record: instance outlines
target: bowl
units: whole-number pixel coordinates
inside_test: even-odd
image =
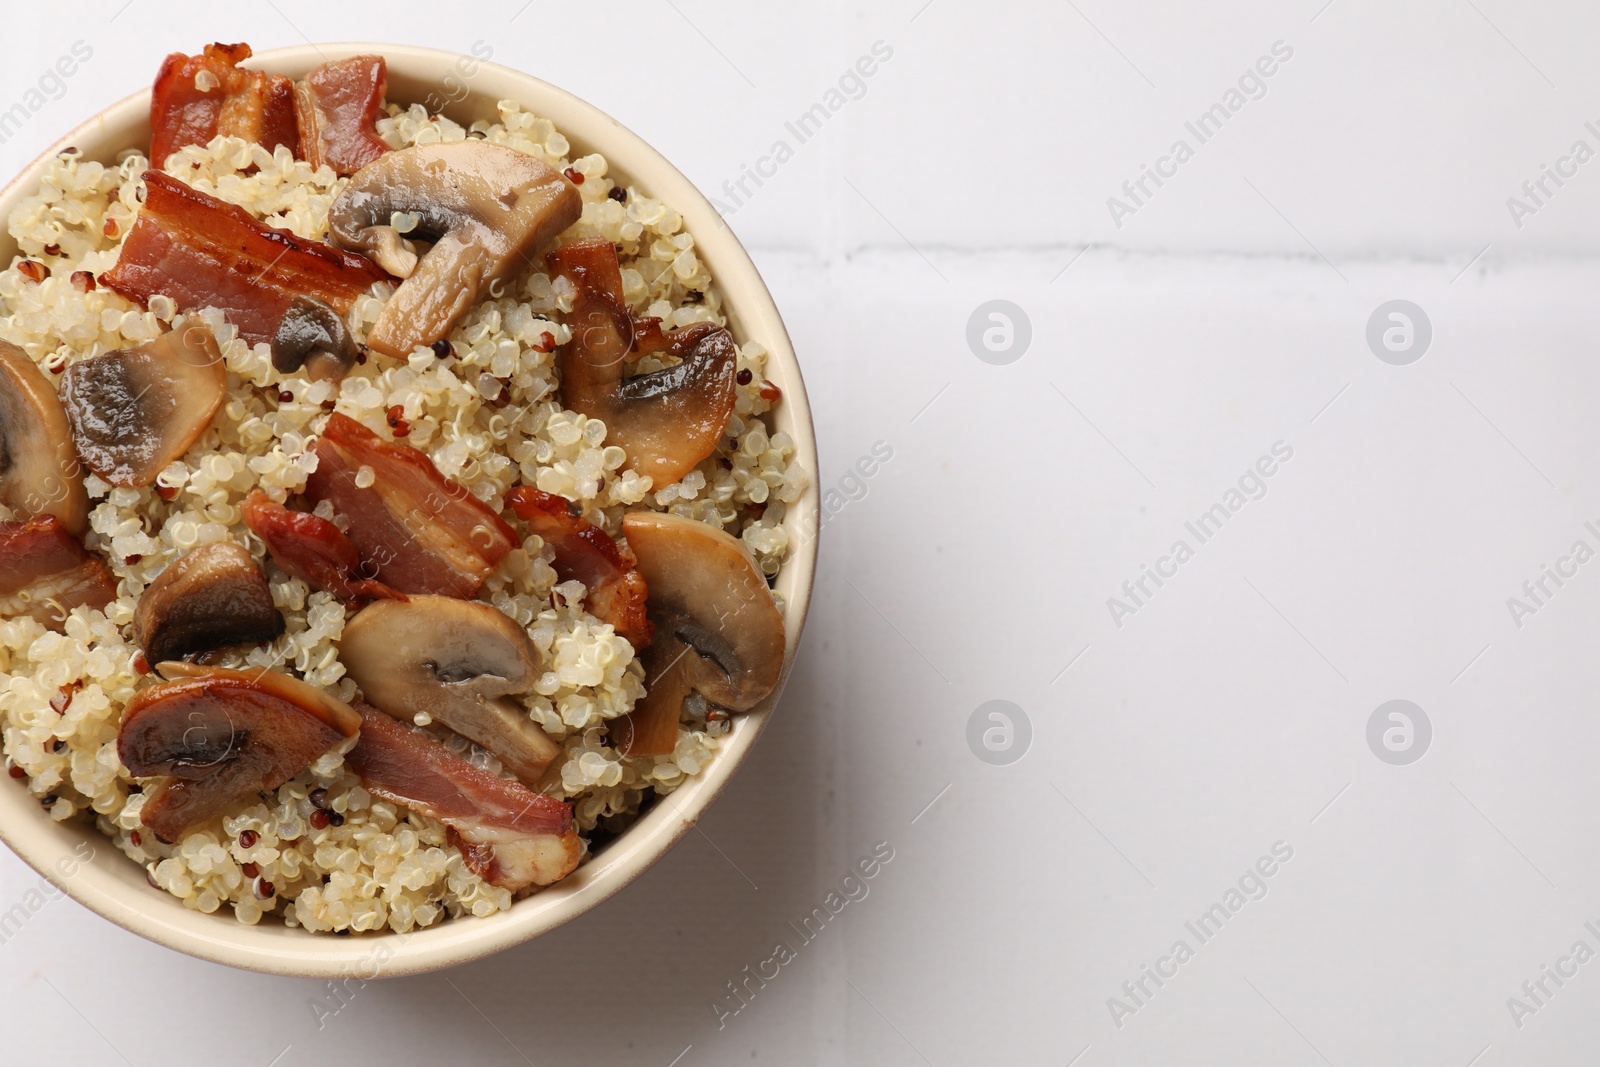
[[[126,930],[195,957],[264,973],[317,978],[398,976],[425,972],[481,958],[542,935],[595,907],[640,876],[692,828],[750,753],[782,690],[782,681],[766,701],[735,721],[716,759],[563,881],[487,918],[466,917],[414,932],[337,937],[289,928],[268,918],[256,926],[244,926],[224,911],[204,915],[148,883],[144,871],[88,824],[53,822],[27,790],[0,787],[0,838],[33,869],[83,905]],[[812,487],[787,513],[785,524],[794,547],[775,584],[787,603],[785,679],[802,631],[815,570],[819,517],[814,430],[798,363],[775,304],[751,259],[717,212],[691,182],[646,142],[600,110],[549,83],[503,66],[429,48],[365,43],[292,46],[261,53],[247,65],[297,77],[324,62],[364,53],[386,56],[391,100],[422,103],[461,123],[495,118],[497,101],[511,99],[556,123],[578,154],[603,152],[617,181],[634,185],[678,210],[724,295],[730,328],[737,340],[758,339],[769,351],[768,376],[785,394],[770,418],[796,441],[796,462],[812,476]],[[66,135],[0,191],[0,220],[37,187],[44,162],[70,144],[90,159],[111,163],[120,148],[149,144],[149,87],[104,110]],[[18,250],[8,234],[0,234],[0,262],[9,263]],[[129,75],[153,80],[154,69]]]

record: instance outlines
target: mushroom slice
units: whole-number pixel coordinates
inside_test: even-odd
[[[306,294],[297,294],[279,322],[271,346],[273,367],[283,375],[303,370],[310,379],[339,381],[356,363],[358,351],[342,314],[323,300]]]
[[[532,487],[518,487],[507,496],[511,508],[528,523],[528,527],[554,549],[554,568],[563,580],[576,579],[587,589],[586,604],[593,615],[610,624],[638,650],[651,643],[652,627],[647,615],[647,586],[627,545],[619,543],[603,530],[582,518],[578,508],[565,499]]]
[[[374,579],[362,577],[365,568],[357,548],[335,524],[311,513],[294,511],[273,501],[259,490],[253,490],[246,499],[242,509],[246,524],[262,539],[273,559],[284,571],[336,596],[347,603],[373,599],[406,599],[405,595]]]
[[[535,783],[561,748],[529,716],[527,711],[505,697],[530,690],[538,678],[536,652],[525,631],[491,604],[423,594],[400,601],[377,601],[347,621],[339,642],[340,659],[369,702],[396,719],[411,721],[420,713],[492,751],[522,782]]]
[[[515,892],[533,885],[550,885],[575,869],[582,855],[582,843],[572,822],[571,805],[480,769],[427,736],[358,701],[362,724],[360,738],[345,758],[346,765],[362,779],[364,787],[375,796],[405,806],[444,823],[469,867],[489,882]]]
[[[646,694],[629,715],[617,720],[611,736],[619,752],[629,756],[665,755],[673,751],[683,699],[696,691],[712,703],[733,711],[747,711],[773,691],[782,673],[786,644],[784,621],[754,559],[739,541],[714,526],[667,513],[634,512],[624,516],[623,531],[649,587],[649,609],[657,634],[645,658]]]
[[[214,337],[204,324],[191,323],[134,349],[114,351],[72,363],[64,372],[60,391],[77,450],[87,466],[113,485],[138,487],[151,484],[163,468],[184,454],[207,429],[225,397],[227,382],[226,368]]]
[[[515,532],[498,514],[440,472],[425,453],[408,445],[385,441],[356,421],[338,412],[331,415],[315,447],[319,465],[308,479],[305,493],[313,501],[327,500],[349,521],[348,536],[383,583],[404,593],[431,593],[470,598],[517,543]],[[371,485],[360,484],[363,468],[370,472]]]
[[[245,672],[169,661],[156,669],[171,680],[142,689],[125,706],[118,734],[118,756],[134,777],[167,776],[146,795],[140,820],[165,842],[176,841],[184,831],[260,791],[275,789],[339,742],[356,734],[362,722],[354,709],[317,688],[282,674],[266,671]]]
[[[387,153],[355,173],[330,208],[330,239],[337,247],[368,254],[388,272],[406,279],[385,306],[367,339],[369,348],[399,358],[445,337],[459,317],[480,299],[491,284],[526,270],[538,248],[578,220],[583,204],[575,186],[559,172],[531,155],[481,139],[422,145]],[[391,219],[401,213],[416,219],[407,235],[436,242],[420,261],[404,248]]]
[[[625,305],[616,247],[604,239],[586,239],[561,246],[546,257],[551,273],[569,280],[578,290],[567,322],[573,336],[558,355],[561,397],[566,407],[606,423],[608,442],[626,450],[628,467],[661,487],[679,480],[716,449],[734,408],[736,396],[737,351],[727,330],[709,323],[698,323],[659,337],[658,321],[634,322]],[[640,355],[665,348],[680,360],[674,366],[626,378],[626,364]]]
[[[28,615],[50,628],[60,631],[68,612],[79,605],[102,609],[117,597],[117,581],[103,562],[91,555],[56,515],[45,514],[24,522],[0,522],[0,617]]]
[[[25,351],[11,343],[0,341],[0,501],[21,519],[49,513],[56,516],[73,536],[82,537],[87,531],[88,500],[65,411],[55,390]]]
[[[286,624],[276,608],[268,582],[249,552],[236,542],[217,542],[197,548],[168,565],[142,593],[134,614],[134,632],[148,663],[183,659],[227,646],[268,642],[283,633]]]

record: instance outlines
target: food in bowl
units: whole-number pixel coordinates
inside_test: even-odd
[[[806,487],[791,441],[764,418],[782,395],[763,378],[764,349],[730,336],[717,289],[672,208],[610,179],[600,155],[577,157],[553,125],[506,101],[495,120],[466,126],[385,100],[382,58],[368,55],[325,65],[299,81],[244,68],[245,46],[215,46],[165,62],[152,95],[152,156],[131,145],[107,166],[67,150],[45,164],[41,186],[7,221],[22,253],[0,277],[0,429],[6,460],[0,472],[0,730],[9,769],[58,819],[89,818],[161,888],[192,908],[323,932],[402,931],[496,911],[560,878],[713,758],[733,714],[764,699],[784,667],[783,603],[769,587],[792,548],[781,520]]]

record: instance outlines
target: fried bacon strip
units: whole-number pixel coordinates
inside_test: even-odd
[[[583,852],[569,804],[478,768],[426,735],[410,728],[369,705],[357,701],[355,706],[362,716],[360,738],[344,759],[371,794],[416,810],[445,824],[469,867],[490,883],[515,891],[534,885],[549,885],[574,870]]]
[[[249,344],[272,342],[278,324],[296,296],[303,293],[320,299],[342,313],[374,283],[389,277],[368,259],[261,224],[245,210],[198,191],[162,172],[145,172],[146,201],[113,269],[99,277],[102,284],[143,305],[155,294],[167,294],[185,311],[206,307],[218,307]]]
[[[103,562],[91,555],[54,515],[45,514],[24,522],[0,522],[0,616],[11,617],[27,614],[52,629],[60,630],[68,612],[79,605],[102,609],[117,597],[117,581]]]
[[[351,418],[335,412],[317,442],[318,469],[307,479],[306,496],[314,501],[328,500],[349,522],[348,536],[385,585],[404,593],[446,595],[473,599],[487,577],[518,542],[514,530],[497,514],[439,471],[425,453],[411,446],[386,441]],[[369,468],[374,478],[369,487],[356,484],[362,468]]]
[[[170,54],[164,61],[153,85],[151,108],[152,137],[150,158],[154,167],[161,167],[171,153],[188,145],[205,145],[218,135],[237,136],[271,149],[285,144],[299,156],[300,137],[296,124],[294,83],[288,77],[240,68],[238,64],[253,55],[248,44],[208,44],[201,55]]]
[[[334,523],[309,513],[293,511],[256,490],[249,494],[242,508],[246,524],[263,539],[273,559],[284,571],[336,596],[347,603],[376,599],[407,599],[405,595],[374,579],[362,577],[364,565],[357,547]]]
[[[579,580],[587,589],[586,603],[591,614],[611,625],[638,650],[650,644],[654,628],[647,615],[647,587],[630,549],[582,517],[566,499],[526,485],[513,490],[507,499],[512,509],[555,551],[554,566],[562,580]]]
[[[349,176],[390,150],[374,130],[387,86],[386,60],[380,55],[360,55],[320,66],[295,85],[295,110],[303,158],[315,166],[328,165],[337,175]]]

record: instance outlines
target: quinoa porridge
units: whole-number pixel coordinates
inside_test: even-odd
[[[0,734],[9,773],[58,820],[89,819],[160,888],[192,908],[323,932],[400,931],[496,912],[572,871],[594,847],[713,760],[732,714],[755,705],[776,685],[784,650],[780,599],[767,588],[791,549],[781,521],[808,485],[791,440],[763,418],[783,398],[765,378],[762,345],[729,337],[717,287],[673,207],[612,179],[600,154],[578,156],[552,123],[504,100],[495,119],[466,126],[385,97],[382,58],[356,56],[294,81],[238,67],[248,48],[214,45],[201,56],[170,56],[155,84],[152,140],[102,164],[66,150],[6,223],[21,252],[0,279]]]

